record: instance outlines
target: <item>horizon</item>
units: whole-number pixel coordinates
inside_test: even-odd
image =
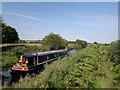
[[[2,5],[2,11],[3,9],[2,15],[5,23],[15,28],[17,31],[20,39],[25,40],[40,40],[44,38],[44,37],[52,32],[59,35],[69,41],[74,41],[77,39],[84,40],[91,43],[95,42],[102,43],[109,43],[118,39],[118,3],[116,2],[81,2],[77,3],[63,2],[56,3],[58,2],[44,2],[46,3],[40,2],[14,2],[3,2]]]
[[[86,41],[87,43],[91,43],[91,44],[95,42],[97,42],[98,44],[109,44],[111,43],[117,41],[117,40],[112,41],[107,43],[100,43],[100,42],[94,41],[94,42],[88,42],[88,41],[81,39],[78,38],[80,40]],[[42,41],[42,39],[41,40],[39,39],[38,40],[37,39],[35,40],[33,39],[34,40],[20,39],[20,40],[24,40],[24,41],[33,41],[34,42],[34,41]],[[72,40],[68,40],[66,39],[68,42],[75,42],[76,40],[74,40],[72,41]],[[63,37],[62,37],[63,38]],[[65,39],[65,38],[64,39]],[[119,39],[118,40],[119,40]]]

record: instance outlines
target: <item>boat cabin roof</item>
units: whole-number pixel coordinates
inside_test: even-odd
[[[24,54],[26,55],[22,55],[27,58],[30,57],[35,57],[37,55],[29,54]]]
[[[23,56],[27,58],[30,57],[41,56],[51,54],[58,53],[66,51],[67,50],[55,50],[53,51],[42,52],[32,53],[31,53],[23,55]]]

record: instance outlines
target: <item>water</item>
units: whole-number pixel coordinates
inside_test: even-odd
[[[4,83],[2,84],[7,83],[5,84],[10,85],[13,81],[14,77],[11,76],[13,75],[9,74],[11,73],[7,71],[3,71],[1,72],[0,70],[0,76],[2,76],[2,78],[0,78],[0,83]],[[76,50],[69,50],[68,53],[68,55],[71,55],[76,53]]]
[[[0,71],[0,77],[1,75],[0,80],[1,85],[2,84],[6,83],[8,86],[10,84],[12,80],[12,76],[11,76],[10,72],[6,71],[2,71],[1,73]]]
[[[70,50],[69,52],[68,50],[68,55],[71,55],[76,53],[76,50]]]

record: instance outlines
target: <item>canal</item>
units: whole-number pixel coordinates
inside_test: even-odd
[[[2,72],[0,71],[0,83],[4,84],[5,82],[7,85],[11,85],[12,83],[17,81],[17,79],[19,79],[20,77],[17,77],[15,78],[16,77],[11,75],[11,73],[9,71],[2,71]],[[70,50],[68,51],[68,55],[72,55],[76,53],[76,50]],[[18,78],[16,79],[16,78]],[[2,78],[1,77],[2,77]]]

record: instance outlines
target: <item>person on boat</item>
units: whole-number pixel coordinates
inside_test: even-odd
[[[28,67],[28,59],[26,59],[26,64]]]
[[[23,58],[22,63],[23,64],[25,64],[25,58]]]
[[[21,63],[23,59],[23,56],[21,54],[19,62]]]

